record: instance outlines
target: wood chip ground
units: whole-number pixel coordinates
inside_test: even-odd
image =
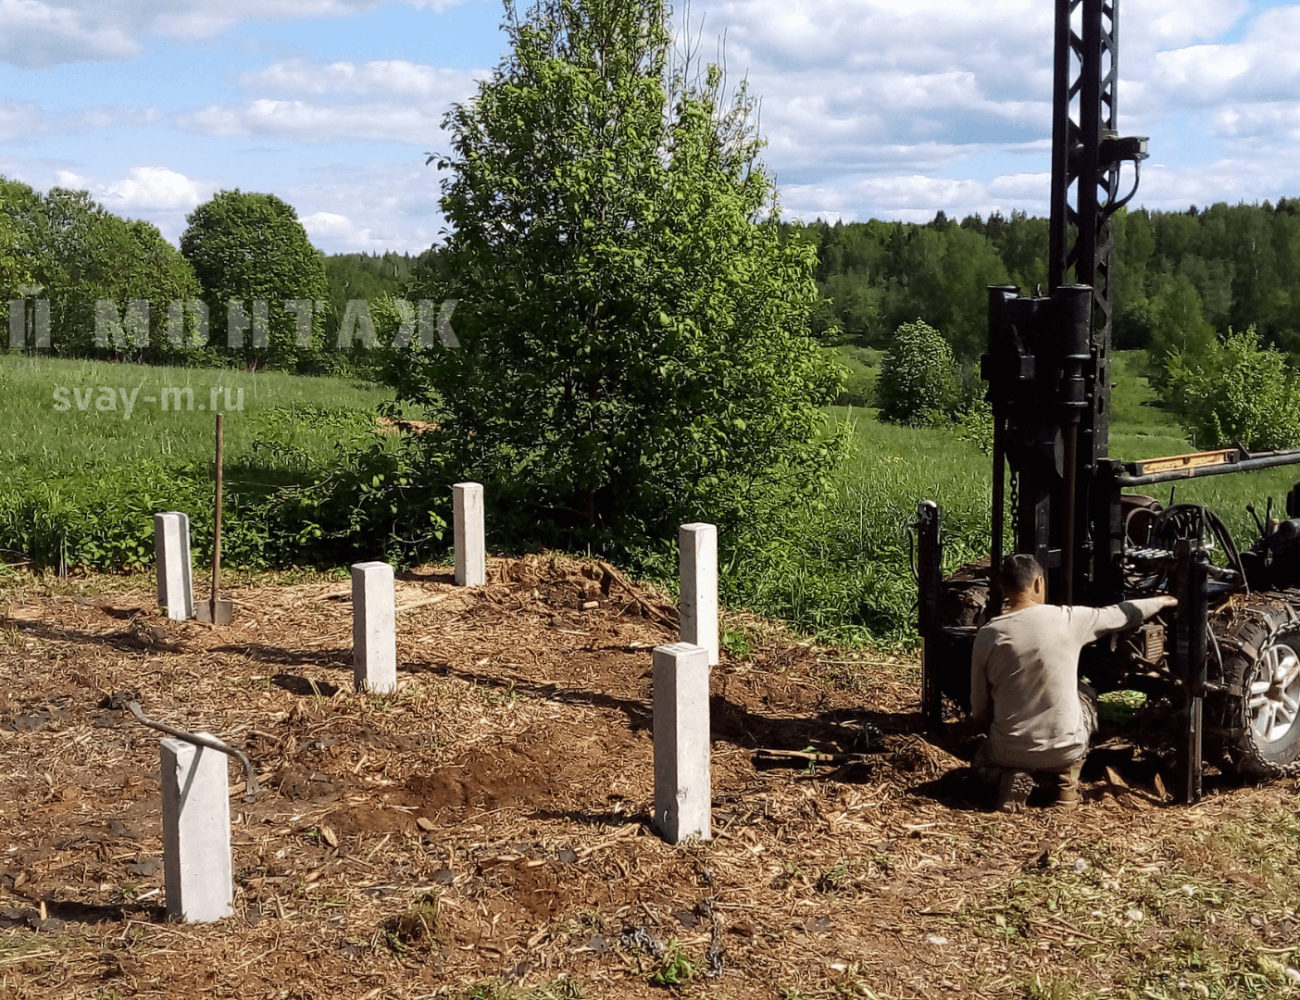
[[[1090,766],[1086,804],[1074,814],[1035,809],[1015,821],[987,812],[953,776],[964,762],[917,732],[915,664],[804,645],[757,619],[729,619],[755,646],[747,660],[725,653],[712,683],[715,842],[672,848],[652,834],[651,648],[674,639],[672,604],[597,564],[535,557],[492,562],[488,587],[466,592],[438,567],[401,575],[397,585],[399,694],[382,700],[352,693],[350,592],[346,581],[235,590],[236,623],[227,630],[159,618],[143,581],[96,577],[72,586],[19,576],[0,592],[0,998],[431,998],[491,981],[523,990],[570,979],[589,997],[664,996],[651,979],[677,946],[694,966],[685,993],[715,997],[1000,995],[1037,972],[1067,967],[1104,985],[1105,969],[1089,972],[1085,949],[1099,933],[1043,915],[1032,950],[1006,950],[959,918],[1036,865],[1071,863],[1085,844],[1158,865],[1166,835],[1286,800],[1294,786],[1225,790],[1190,811],[1158,802],[1150,767],[1118,751]],[[264,791],[244,804],[241,769],[231,766],[236,916],[212,925],[169,924],[163,916],[157,736],[117,707],[135,697],[153,718],[226,738],[252,756]]]

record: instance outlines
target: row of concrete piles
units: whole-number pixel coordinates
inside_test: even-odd
[[[716,525],[694,523],[679,529],[681,589],[680,602],[681,641],[653,650],[654,825],[668,843],[711,839],[709,669],[719,663],[719,635]],[[167,913],[192,922],[218,920],[232,913],[233,891],[227,768],[224,754],[174,737],[161,741],[165,894]],[[396,623],[393,566],[379,561],[352,565],[354,683],[357,690],[376,695],[392,694],[397,688]],[[195,617],[187,514],[172,512],[155,515],[158,602],[170,619],[185,620]],[[455,581],[458,586],[475,587],[486,584],[484,493],[481,484],[465,483],[453,486]]]

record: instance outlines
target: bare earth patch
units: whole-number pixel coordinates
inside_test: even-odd
[[[1156,996],[1287,996],[1300,937],[1295,783],[1219,790],[1192,810],[1164,805],[1154,785],[1157,764],[1116,745],[1096,755],[1084,807],[1072,814],[1038,809],[1015,821],[985,812],[954,774],[964,762],[917,733],[914,667],[799,644],[770,625],[735,617],[755,648],[748,661],[725,655],[712,680],[715,843],[671,848],[651,833],[650,649],[675,638],[673,608],[654,591],[629,585],[596,564],[539,557],[493,562],[487,588],[458,591],[444,570],[418,571],[398,579],[399,694],[382,700],[352,693],[350,592],[346,582],[236,590],[236,624],[223,630],[158,618],[151,593],[106,576],[55,588],[27,576],[7,584],[0,602],[0,997],[408,998],[442,996],[663,996],[666,989],[707,997]],[[231,768],[237,915],[211,926],[163,920],[157,737],[117,706],[137,696],[151,717],[232,740],[252,756],[264,791],[246,805],[239,768]]]

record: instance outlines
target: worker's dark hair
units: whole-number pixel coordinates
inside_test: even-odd
[[[1045,577],[1045,572],[1042,566],[1034,556],[1026,554],[1013,554],[1005,557],[1000,568],[1000,581],[1004,593],[1025,593],[1032,589],[1034,581]]]

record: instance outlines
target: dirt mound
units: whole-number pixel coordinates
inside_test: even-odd
[[[434,432],[442,429],[439,424],[416,420],[386,418],[381,416],[377,420],[377,427],[380,434],[404,433],[419,434]]]

